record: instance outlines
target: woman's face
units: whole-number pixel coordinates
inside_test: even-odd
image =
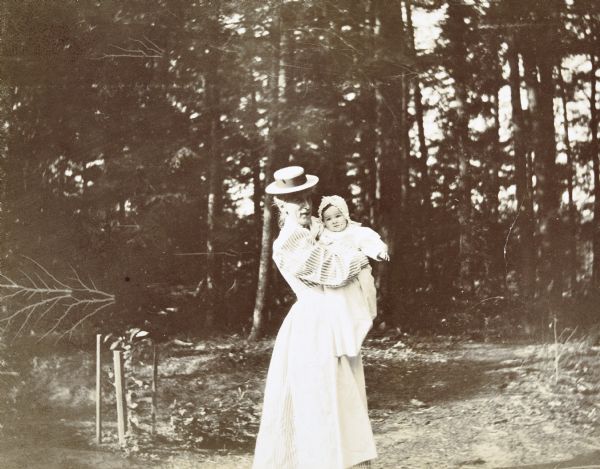
[[[312,202],[310,192],[300,193],[286,196],[284,200],[286,216],[295,220],[302,226],[309,226],[311,222]]]

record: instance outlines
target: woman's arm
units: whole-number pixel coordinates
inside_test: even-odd
[[[342,286],[357,275],[364,266],[368,265],[368,260],[360,251],[352,249],[345,252],[333,251],[322,245],[317,244],[308,229],[298,226],[291,226],[287,224],[283,228],[278,238],[274,244],[273,257],[279,269],[292,275],[306,283],[334,287]]]

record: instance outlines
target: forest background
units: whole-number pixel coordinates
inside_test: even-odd
[[[381,306],[378,322],[408,330],[457,332],[472,329],[544,330],[556,318],[563,324],[590,325],[598,321],[597,305],[600,280],[600,164],[598,152],[598,67],[600,35],[600,3],[593,0],[323,0],[97,1],[5,0],[1,3],[0,159],[2,326],[9,335],[72,332],[86,326],[108,333],[136,325],[165,335],[239,332],[254,338],[277,329],[293,297],[272,266],[269,249],[277,229],[264,188],[276,168],[297,163],[322,179],[315,197],[336,193],[349,200],[353,219],[379,231],[390,246],[392,263],[376,266]],[[90,295],[85,300],[71,298],[75,289]]]

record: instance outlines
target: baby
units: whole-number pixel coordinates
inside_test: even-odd
[[[332,249],[345,251],[349,248],[359,249],[367,256],[378,261],[390,261],[387,246],[375,231],[351,220],[349,214],[348,206],[342,197],[334,195],[323,197],[318,210],[318,214],[324,226],[319,236],[319,242]],[[377,314],[376,289],[370,266],[362,269],[357,278],[357,282],[352,282],[344,287],[337,289],[336,294],[344,296],[347,307],[342,309],[350,313],[340,319],[342,328],[346,327],[346,332],[342,332],[338,341],[338,355],[345,354],[350,355],[359,353],[360,347]],[[346,322],[348,327],[344,326]]]

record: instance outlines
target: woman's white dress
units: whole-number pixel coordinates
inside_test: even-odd
[[[335,287],[355,280],[357,274],[367,263],[366,258],[357,251],[345,256],[333,253],[315,243],[314,238],[307,229],[288,223],[283,228],[273,247],[273,257],[283,276],[298,297],[284,321],[276,339],[267,377],[260,428],[257,438],[253,469],[345,469],[377,457],[368,413],[363,369],[361,357],[336,356],[334,330],[329,313],[337,302],[325,291],[324,286]]]

